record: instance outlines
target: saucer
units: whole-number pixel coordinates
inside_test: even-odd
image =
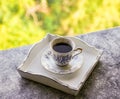
[[[64,66],[60,66],[56,65],[52,55],[52,53],[49,48],[46,48],[46,50],[44,50],[41,56],[41,63],[44,68],[49,71],[53,73],[62,74],[67,74],[72,73],[79,69],[80,69],[81,65],[82,67],[83,61],[83,55],[81,54],[79,54],[72,58],[68,65]]]

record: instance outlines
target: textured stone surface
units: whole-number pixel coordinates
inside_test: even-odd
[[[24,58],[26,57],[31,46],[22,47],[13,49],[11,49],[4,51],[0,51],[0,99],[75,99],[120,99],[120,26],[116,28],[110,29],[96,32],[89,34],[79,36],[81,39],[98,48],[104,50],[103,54],[100,59],[99,63],[98,63],[93,71],[76,97],[62,92],[58,90],[52,88],[35,82],[25,79],[21,78],[16,69],[22,63]]]

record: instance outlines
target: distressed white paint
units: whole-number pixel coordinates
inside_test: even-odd
[[[41,83],[55,88],[71,94],[76,95],[78,95],[77,94],[87,78],[97,63],[102,53],[102,51],[95,48],[89,45],[78,38],[76,37],[69,37],[67,38],[71,39],[75,42],[76,46],[77,47],[81,47],[83,50],[82,54],[83,58],[83,62],[82,66],[79,66],[82,68],[76,68],[79,70],[74,70],[70,73],[71,72],[63,74],[62,72],[62,76],[61,73],[57,73],[49,72],[49,71],[48,69],[47,71],[41,63],[41,59],[42,55],[46,48],[48,49],[49,47],[49,42],[53,39],[57,37],[57,36],[49,34],[44,38],[44,39],[39,42],[35,44],[34,45],[31,49],[28,56],[25,60],[23,64],[21,64],[18,68],[18,70],[21,76],[27,78]]]

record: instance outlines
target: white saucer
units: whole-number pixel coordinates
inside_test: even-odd
[[[46,51],[45,49],[41,56],[41,63],[44,68],[53,73],[61,74],[65,74],[72,73],[79,69],[80,69],[81,65],[82,67],[83,59],[83,55],[81,54],[76,55],[78,56],[73,57],[73,59],[71,59],[70,63],[68,65],[64,66],[60,66],[56,65],[54,60],[52,56],[52,54],[49,48],[46,48]]]

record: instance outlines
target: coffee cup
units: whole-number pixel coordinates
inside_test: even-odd
[[[56,65],[60,66],[64,66],[68,65],[72,58],[73,58],[77,55],[81,53],[82,53],[82,48],[76,48],[75,43],[72,41],[73,40],[66,37],[58,37],[54,39],[50,42],[50,47],[54,61],[55,61]],[[77,50],[77,54],[76,52]]]

